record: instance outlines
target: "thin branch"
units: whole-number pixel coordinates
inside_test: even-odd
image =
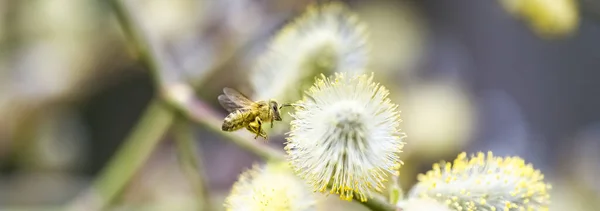
[[[199,210],[212,210],[211,208],[210,199],[206,177],[206,172],[202,160],[202,156],[199,154],[201,151],[194,138],[193,131],[186,119],[181,119],[174,125],[174,133],[180,162],[182,170],[187,177],[192,186],[198,201]]]
[[[163,55],[161,50],[157,49],[157,45],[153,45],[158,39],[153,38],[151,33],[146,32],[140,23],[129,9],[127,0],[109,0],[108,2],[112,8],[119,24],[127,39],[129,39],[132,46],[136,52],[141,62],[146,65],[152,75],[156,85],[159,87],[165,86],[169,81],[173,81],[174,76],[168,74],[176,69],[173,64],[165,60],[166,56]]]
[[[134,174],[142,165],[165,134],[174,119],[172,112],[159,101],[155,100],[150,105],[140,121],[133,130],[132,134],[128,137],[104,170],[100,175],[98,180],[94,183],[95,187],[103,197],[105,201],[110,202],[115,197]]]
[[[399,175],[390,175],[391,181],[390,180],[390,185],[388,188],[390,193],[389,194],[389,200],[388,200],[390,204],[397,204],[399,200],[403,199],[404,198],[404,194],[399,182]]]
[[[143,115],[141,120],[133,129],[131,134],[127,137],[122,145],[93,183],[92,188],[79,198],[75,199],[69,206],[68,209],[73,210],[101,210],[112,202],[119,194],[125,186],[146,161],[155,147],[160,141],[172,123],[174,119],[173,113],[165,104],[158,100],[153,100]]]
[[[379,198],[372,198],[365,202],[362,202],[360,203],[367,207],[371,210],[376,211],[394,211],[399,210],[393,205],[388,203],[384,200]]]

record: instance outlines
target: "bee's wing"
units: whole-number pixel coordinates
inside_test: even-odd
[[[239,105],[234,102],[229,98],[225,95],[222,94],[218,96],[218,100],[221,105],[230,113],[243,108],[243,107]]]
[[[231,88],[226,87],[222,90],[225,94],[230,100],[231,101],[241,107],[247,107],[253,104],[254,102],[250,100],[245,96],[237,91]]]

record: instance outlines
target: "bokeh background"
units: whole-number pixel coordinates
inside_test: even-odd
[[[406,164],[401,171],[401,184],[406,192],[416,180],[416,175],[431,169],[431,164],[440,160],[453,160],[459,152],[493,151],[497,155],[519,155],[542,171],[553,186],[551,210],[595,210],[600,204],[600,109],[600,1],[580,0],[575,10],[564,9],[556,0],[540,1],[533,6],[539,16],[525,16],[512,12],[503,3],[510,1],[426,0],[352,0],[344,2],[368,25],[375,78],[391,90],[393,100],[401,106],[407,145],[402,155]],[[0,210],[45,210],[71,203],[83,194],[132,130],[157,91],[146,65],[141,62],[131,41],[125,36],[109,3],[98,0],[0,0],[0,164]],[[131,11],[168,61],[178,66],[169,76],[195,85],[198,98],[225,116],[225,110],[218,105],[217,97],[225,85],[250,94],[249,71],[270,40],[285,23],[300,14],[311,0],[130,0]],[[139,209],[154,210],[193,210],[195,195],[180,167],[172,134],[167,133],[112,207],[119,210]],[[225,140],[219,133],[194,125],[194,135],[207,177],[212,209],[220,211],[222,202],[240,173],[259,159]],[[342,210],[365,210],[360,204],[342,202],[331,196],[322,204]],[[544,30],[531,24],[537,18],[546,21],[553,30]],[[283,147],[284,136],[275,136],[268,144]]]

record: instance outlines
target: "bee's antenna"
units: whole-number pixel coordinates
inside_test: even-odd
[[[280,108],[293,106],[296,104],[288,103],[284,103],[286,104],[281,104],[279,108],[282,109]]]

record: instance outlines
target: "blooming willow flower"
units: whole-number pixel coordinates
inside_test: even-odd
[[[329,3],[309,6],[306,12],[300,17],[294,20],[282,29],[268,47],[267,52],[260,57],[258,62],[251,74],[251,82],[255,92],[255,99],[277,99],[283,102],[292,102],[300,99],[305,86],[307,88],[312,84],[314,77],[321,73],[329,74],[335,72],[361,72],[366,68],[368,61],[367,37],[365,27],[359,20],[357,16],[350,12],[342,3]]]
[[[570,35],[577,31],[579,24],[578,0],[501,0],[502,5],[513,15],[521,17],[526,20],[532,29],[539,35],[545,38],[550,38],[563,37],[567,35]]]
[[[453,163],[442,162],[434,165],[432,170],[423,175],[419,175],[418,182],[410,193],[410,198],[431,198],[447,205],[454,210],[547,210],[549,203],[549,184],[544,183],[544,178],[540,171],[534,169],[531,164],[526,164],[520,157],[494,157],[491,151],[486,156],[482,152],[468,160],[466,153],[461,153]]]
[[[316,200],[312,192],[308,188],[304,182],[295,176],[291,170],[282,164],[269,164],[265,166],[254,165],[252,169],[248,170],[241,174],[238,180],[233,186],[230,194],[225,201],[225,208],[229,211],[308,211],[316,210],[315,202]]]
[[[388,173],[397,174],[401,164],[398,154],[403,147],[404,133],[400,133],[400,121],[398,107],[388,99],[388,90],[372,81],[373,75],[348,76],[343,73],[336,73],[334,78],[327,78],[322,75],[308,91],[304,99],[295,104],[296,110],[291,123],[291,129],[287,140],[286,147],[291,165],[297,173],[311,184],[316,191],[324,192],[330,186],[330,193],[339,194],[342,199],[350,200],[355,197],[362,201],[366,201],[375,191],[381,192]]]

